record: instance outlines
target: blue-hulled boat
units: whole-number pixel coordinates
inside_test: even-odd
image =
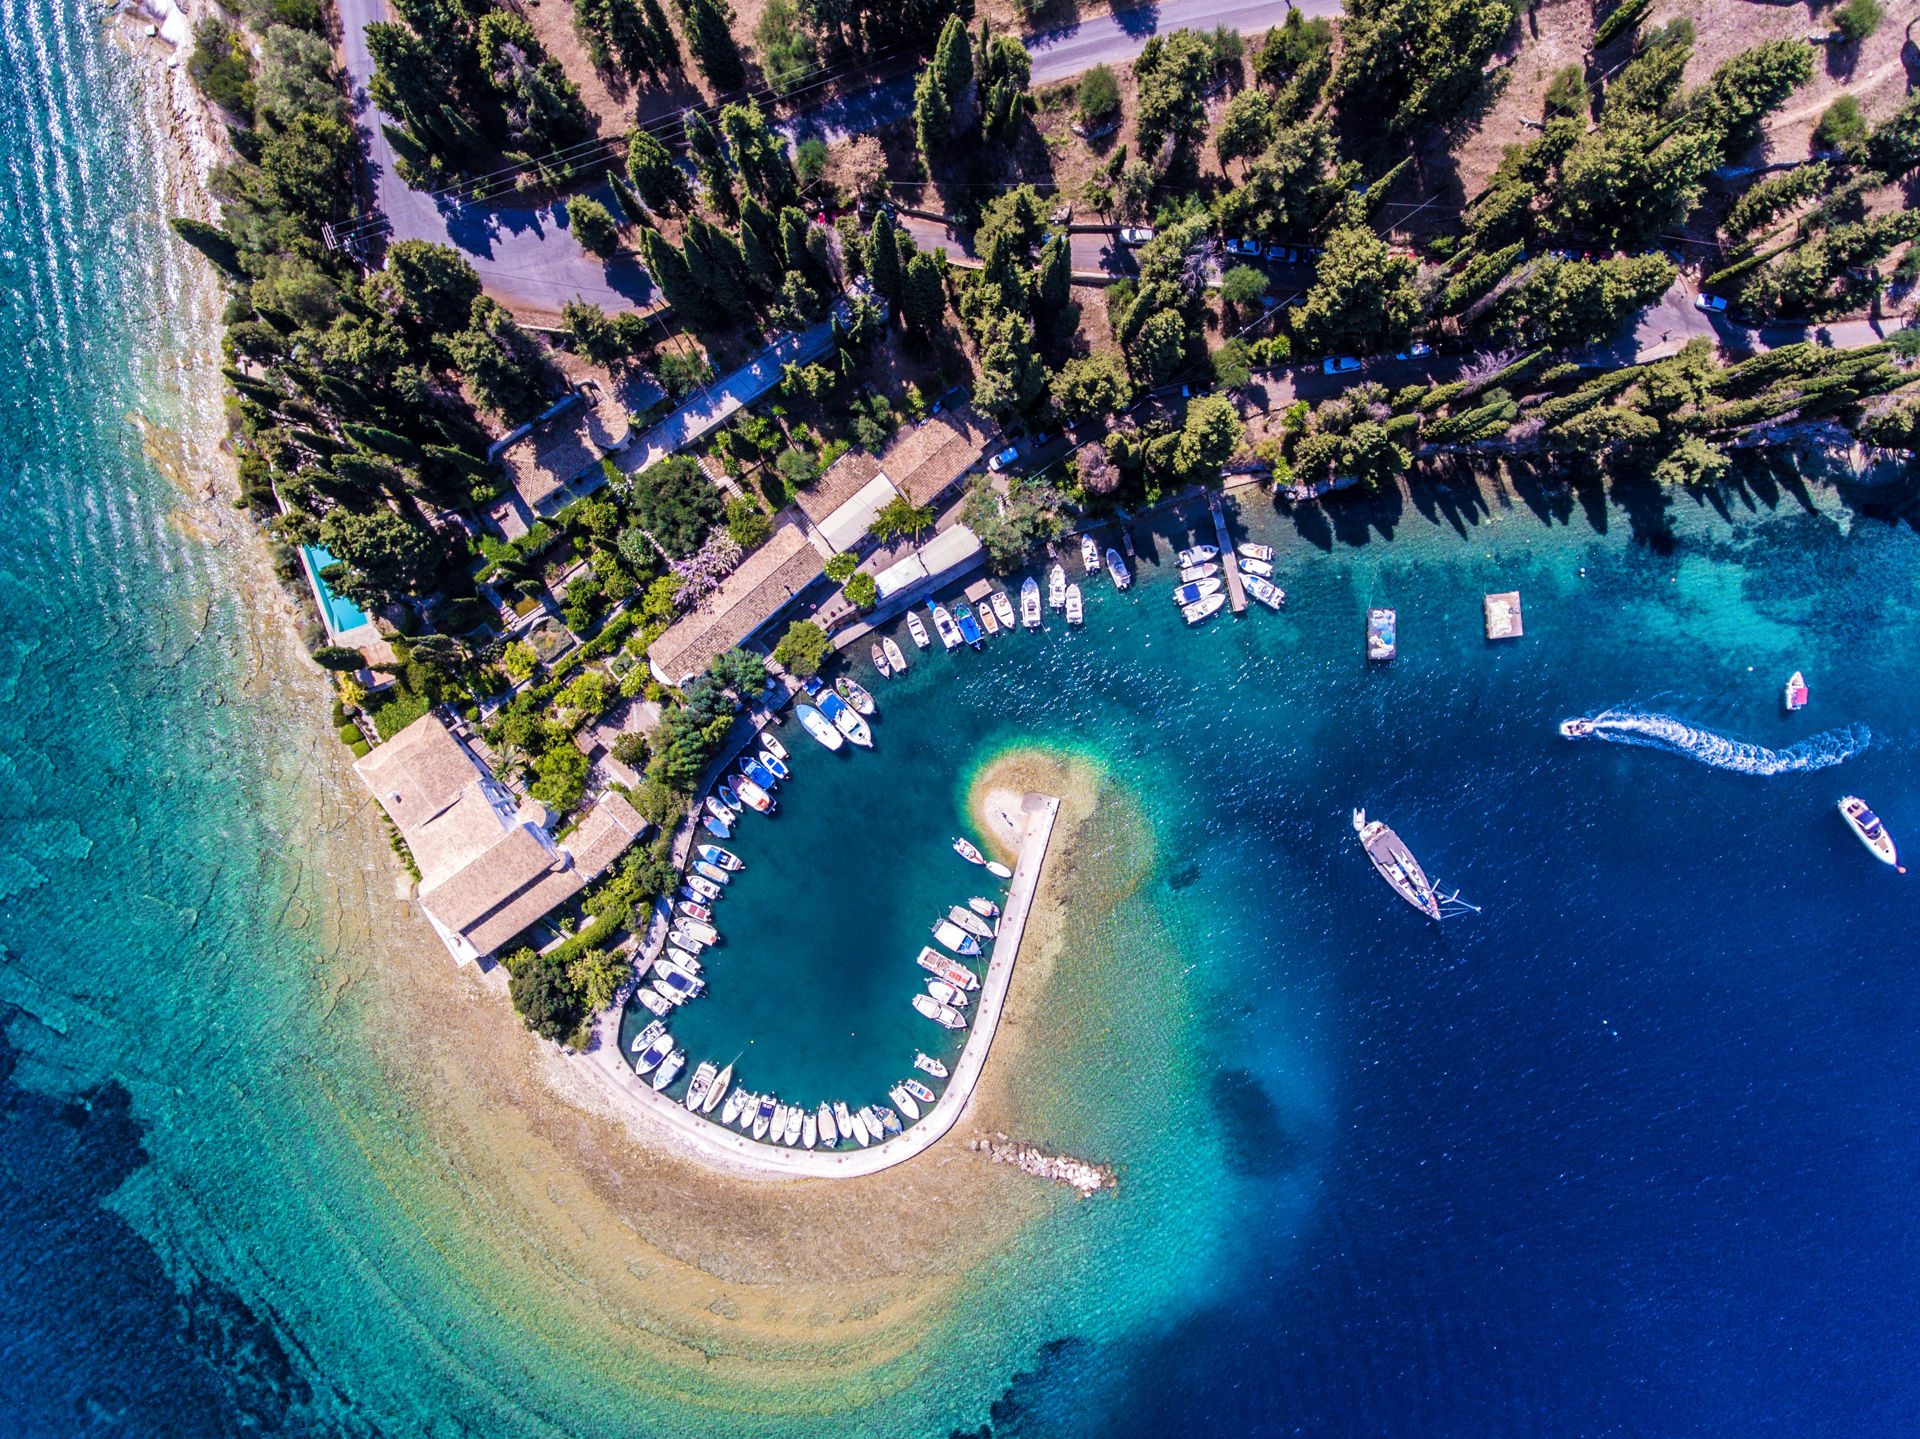
[[[953,617],[963,639],[968,645],[977,649],[983,645],[983,634],[969,606],[964,603],[957,603],[953,610]]]

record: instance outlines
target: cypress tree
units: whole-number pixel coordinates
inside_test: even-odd
[[[679,42],[658,0],[641,0],[641,8],[649,34],[649,43],[656,70],[663,73],[680,67],[681,59]]]
[[[742,204],[741,235],[743,249],[747,249],[747,239],[750,234],[767,256],[775,270],[771,277],[776,283],[785,266],[778,222],[772,212],[756,198],[749,196]]]
[[[758,232],[750,225],[743,223],[739,238],[742,253],[748,275],[756,287],[769,294],[776,290],[785,273],[785,267],[776,256],[776,251],[769,247]]]
[[[1071,265],[1068,237],[1063,233],[1055,233],[1042,248],[1036,286],[1036,302],[1041,309],[1049,313],[1057,313],[1065,307],[1070,297]]]
[[[950,106],[936,78],[936,72],[931,69],[922,73],[916,85],[914,115],[918,145],[922,153],[929,161],[944,151],[951,123]]]
[[[636,129],[630,133],[626,164],[628,177],[641,198],[654,212],[685,211],[691,208],[693,197],[691,183],[661,142],[646,131]]]
[[[925,333],[938,328],[945,313],[946,299],[939,263],[930,252],[915,254],[906,266],[901,307],[905,321],[915,329]]]
[[[958,14],[948,16],[938,43],[932,65],[932,72],[949,108],[955,107],[974,77],[972,48],[965,24]]]
[[[743,88],[746,78],[744,66],[730,30],[730,10],[723,0],[682,0],[681,13],[687,27],[689,41],[701,70],[716,89],[724,92]]]
[[[631,223],[642,226],[651,226],[651,219],[633,188],[619,174],[613,173],[609,178],[620,209]]]
[[[751,304],[746,291],[747,266],[740,247],[731,235],[703,218],[696,216],[689,223],[687,241],[689,252],[696,247],[702,252],[710,267],[709,291],[719,305],[737,320],[751,316]]]
[[[807,248],[808,223],[803,212],[793,206],[782,211],[780,218],[781,246],[788,271],[797,269],[805,273],[811,270],[811,257]]]
[[[689,109],[684,116],[684,129],[687,142],[708,189],[708,201],[720,215],[730,223],[736,220],[739,212],[733,184],[733,173],[718,135],[710,124],[696,111]]]
[[[712,311],[705,295],[699,288],[681,251],[653,230],[643,231],[640,238],[648,269],[663,297],[685,323],[697,326],[710,322]]]
[[[883,209],[874,221],[867,247],[867,270],[876,292],[884,298],[896,312],[899,308],[902,296],[903,274],[892,216]]]

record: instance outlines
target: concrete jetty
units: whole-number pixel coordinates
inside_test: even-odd
[[[1209,496],[1209,509],[1215,526],[1222,570],[1226,585],[1231,612],[1237,615],[1245,612],[1247,601],[1237,557],[1225,520],[1221,500],[1217,494]]]
[[[989,962],[974,1004],[974,1018],[965,1045],[934,1107],[900,1134],[863,1149],[808,1150],[765,1144],[689,1111],[635,1074],[619,1051],[620,1006],[605,1011],[596,1019],[594,1047],[578,1059],[629,1112],[688,1152],[742,1177],[761,1179],[839,1178],[869,1175],[914,1158],[947,1134],[964,1112],[984,1067],[1000,1017],[1060,806],[1059,798],[1029,793],[1022,799],[1025,829]],[[871,1095],[863,1103],[885,1098]]]

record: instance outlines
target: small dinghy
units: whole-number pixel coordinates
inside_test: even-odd
[[[1285,593],[1269,580],[1256,576],[1247,576],[1243,582],[1246,592],[1257,601],[1276,611],[1281,608],[1285,601]]]
[[[734,781],[737,793],[747,806],[762,814],[771,814],[775,807],[770,795],[758,784],[743,775]]]
[[[963,838],[956,837],[952,843],[953,850],[963,858],[974,864],[985,864],[984,855],[974,846]]]
[[[892,637],[883,637],[882,647],[893,671],[896,676],[905,673],[909,667],[904,652]],[[918,622],[917,617],[909,615],[909,627]]]
[[[1808,687],[1801,672],[1795,671],[1787,681],[1784,692],[1785,709],[1791,712],[1804,708],[1808,703],[1810,696]]]
[[[941,1061],[922,1052],[917,1052],[913,1061],[916,1068],[937,1078],[945,1079],[950,1074],[947,1066]],[[930,1091],[926,1096],[930,1101],[932,1097]],[[909,1081],[908,1083],[917,1083],[917,1081]]]
[[[1056,562],[1050,567],[1048,579],[1048,596],[1047,603],[1051,609],[1060,610],[1064,608],[1066,600],[1066,578],[1063,566]]]
[[[746,807],[741,800],[731,777],[721,780],[716,787],[715,794],[722,804],[737,813],[743,811]]]
[[[974,913],[989,918],[994,918],[1000,915],[1000,908],[997,903],[989,899],[977,896],[969,899],[968,903],[969,907]]]
[[[935,999],[956,1009],[964,1009],[968,1003],[966,992],[962,989],[938,978],[929,978],[926,983],[928,993]]]
[[[912,1007],[920,1014],[951,1030],[957,1030],[965,1027],[966,1021],[959,1011],[934,999],[930,994],[918,993],[912,996]]]
[[[876,670],[882,678],[892,678],[892,668],[883,649],[879,643],[875,643],[870,646],[870,655]]]
[[[1023,581],[1021,588],[1021,622],[1025,628],[1036,629],[1041,627],[1043,618],[1040,589],[1037,581],[1030,576]]]
[[[932,1105],[935,1101],[935,1095],[933,1091],[917,1079],[909,1078],[902,1082],[901,1087],[921,1103]],[[938,1061],[933,1061],[941,1075],[945,1075],[945,1067],[938,1065]],[[916,1061],[926,1058],[923,1054],[916,1057]]]
[[[978,957],[981,952],[980,939],[968,934],[950,921],[942,920],[933,927],[932,932],[937,943],[965,957]]]
[[[956,905],[951,907],[948,916],[949,920],[960,928],[983,939],[989,939],[995,936],[995,927],[985,918],[966,907]]]
[[[1207,597],[1221,592],[1224,583],[1217,579],[1203,579],[1179,586],[1171,595],[1175,605],[1184,606],[1194,604]]]
[[[1132,579],[1131,574],[1117,550],[1109,548],[1106,553],[1107,564],[1116,590],[1124,591],[1131,587]]]
[[[1017,622],[1015,610],[1012,600],[1005,590],[999,590],[994,593],[991,599],[992,611],[1003,629],[1010,633],[1016,628]]]
[[[1099,571],[1101,567],[1100,549],[1090,534],[1082,534],[1081,539],[1081,556],[1085,572],[1090,575]]]
[[[1273,546],[1251,542],[1242,542],[1235,546],[1235,553],[1243,559],[1270,563],[1274,560],[1276,552]]]
[[[1269,562],[1255,559],[1240,559],[1239,565],[1244,575],[1267,578],[1273,574],[1273,565]]]
[[[676,1050],[661,1063],[652,1078],[652,1086],[657,1092],[666,1089],[679,1075],[686,1063],[686,1052]]]
[[[1176,557],[1179,565],[1184,568],[1217,559],[1219,552],[1216,546],[1200,545],[1180,550]]]
[[[691,867],[695,874],[716,884],[724,886],[730,882],[730,872],[722,866],[715,865],[703,859],[695,859]]]
[[[1083,611],[1081,591],[1077,583],[1068,587],[1065,600],[1065,615],[1069,625],[1078,626],[1083,622]]]
[[[1226,604],[1226,595],[1216,593],[1208,595],[1195,602],[1183,605],[1181,612],[1186,623],[1190,626],[1200,623],[1219,611]]]
[[[838,729],[817,709],[810,705],[798,704],[795,708],[796,715],[809,735],[830,750],[839,750],[845,743],[845,739]]]
[[[1838,801],[1838,809],[1843,819],[1855,835],[1875,858],[1905,874],[1904,867],[1899,866],[1896,846],[1884,825],[1865,803],[1857,797],[1849,795]]]
[[[917,612],[909,611],[906,620],[909,633],[917,647],[924,650],[931,646],[931,638]]]
[[[990,602],[982,602],[977,613],[977,620],[984,633],[990,637],[997,637],[1000,632],[1000,623]]]
[[[835,681],[835,690],[862,716],[873,716],[876,711],[875,703],[868,691],[850,678],[844,676]]]
[[[889,1090],[889,1096],[896,1108],[910,1120],[918,1120],[920,1113],[917,1103],[902,1085],[896,1085]]]
[[[1005,865],[995,861],[987,861],[984,867],[991,873],[1003,879],[1011,880],[1013,876],[1013,871]]]
[[[1179,577],[1182,582],[1189,582],[1207,579],[1219,575],[1221,567],[1217,562],[1208,562],[1198,565],[1185,567],[1180,570]]]
[[[957,648],[962,641],[962,636],[950,612],[944,606],[933,602],[929,607],[929,612],[934,622],[935,630],[946,650],[951,651]]]
[[[936,950],[930,947],[923,947],[916,961],[923,968],[937,977],[968,990],[979,989],[979,979],[970,969]]]
[[[729,850],[716,846],[703,844],[696,847],[696,854],[698,858],[729,872],[738,872],[744,868],[744,862]]]

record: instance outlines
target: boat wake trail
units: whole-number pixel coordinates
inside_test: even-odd
[[[1818,770],[1837,765],[1868,748],[1872,734],[1864,724],[1821,732],[1785,749],[1773,750],[1698,727],[1669,715],[1609,709],[1587,719],[1587,737],[1685,755],[1711,767],[1762,776]]]

